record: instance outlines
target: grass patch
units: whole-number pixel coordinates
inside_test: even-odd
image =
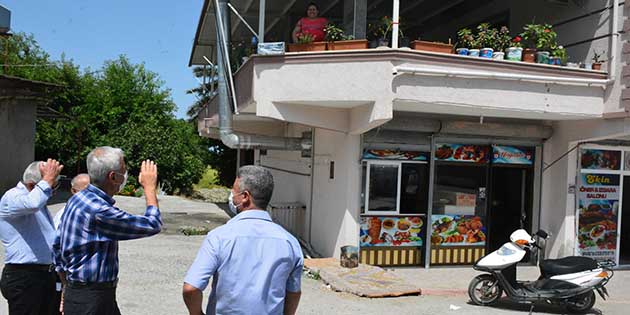
[[[200,227],[184,226],[186,227],[181,227],[178,231],[182,234],[187,236],[204,235],[209,234],[207,233],[211,230],[207,227]]]

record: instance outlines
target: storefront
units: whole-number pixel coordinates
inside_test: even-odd
[[[624,211],[630,204],[630,147],[594,145],[593,144],[579,146],[578,176],[576,196],[576,255],[588,256],[600,260],[611,260],[621,266],[630,266],[630,211]]]
[[[385,266],[416,265],[420,266],[459,265],[471,265],[488,252],[496,249],[509,239],[509,235],[518,228],[532,229],[538,226],[538,209],[540,172],[539,159],[540,145],[533,143],[521,143],[466,139],[444,139],[434,138],[428,145],[418,146],[425,151],[407,151],[366,144],[363,151],[363,186],[360,237],[361,263]]]

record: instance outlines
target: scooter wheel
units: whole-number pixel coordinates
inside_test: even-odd
[[[596,298],[594,291],[589,292],[572,298],[567,301],[567,310],[572,313],[584,313],[590,310],[595,304]]]
[[[474,304],[479,305],[491,305],[497,302],[501,298],[502,294],[502,289],[497,279],[493,275],[487,274],[483,274],[475,277],[471,282],[468,289],[468,293],[470,298]]]

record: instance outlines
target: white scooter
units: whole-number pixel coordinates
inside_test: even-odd
[[[608,293],[605,286],[613,275],[614,261],[598,262],[591,258],[576,256],[552,260],[544,260],[539,263],[541,275],[537,281],[516,281],[516,267],[526,254],[526,250],[543,249],[525,230],[519,229],[510,236],[511,242],[507,242],[499,249],[483,257],[472,268],[487,273],[476,276],[471,282],[468,289],[469,296],[473,303],[479,305],[491,305],[497,302],[505,291],[507,297],[516,302],[531,304],[533,309],[533,302],[544,301],[550,303],[565,305],[571,313],[582,313],[591,309],[595,303],[595,290],[605,300]],[[545,231],[541,230],[536,233],[538,241],[547,239],[548,235]]]

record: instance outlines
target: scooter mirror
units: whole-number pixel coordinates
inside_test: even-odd
[[[549,235],[548,234],[548,233],[543,230],[540,230],[536,232],[536,235],[544,239],[547,239]]]

